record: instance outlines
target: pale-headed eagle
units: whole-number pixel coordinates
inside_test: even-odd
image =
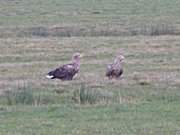
[[[72,80],[75,75],[79,72],[80,66],[80,60],[81,54],[79,53],[75,53],[72,58],[72,63],[63,65],[58,68],[56,68],[56,69],[49,72],[46,76],[46,78],[51,79],[55,79],[68,80]]]
[[[126,58],[121,54],[120,54],[117,56],[116,57],[113,62],[113,63],[107,65],[106,74],[106,75],[109,79],[116,78],[116,79],[120,77],[121,77],[122,73],[123,75],[122,61]]]

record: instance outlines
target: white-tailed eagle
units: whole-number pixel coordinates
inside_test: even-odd
[[[46,78],[51,79],[55,79],[68,80],[72,80],[74,76],[75,75],[79,72],[80,66],[80,60],[81,54],[79,53],[75,53],[72,58],[72,63],[67,64],[63,65],[58,68],[56,68],[56,69],[49,72],[46,76]]]
[[[117,56],[116,57],[113,62],[113,63],[107,65],[106,74],[106,76],[110,79],[114,78],[118,78],[121,77],[122,73],[123,75],[122,61],[126,58],[121,54],[120,54]]]

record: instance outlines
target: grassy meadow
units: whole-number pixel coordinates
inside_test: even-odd
[[[180,1],[178,0],[113,0],[54,0],[1,0],[0,3],[0,123],[0,135],[93,135],[180,135],[180,25]],[[80,73],[71,81],[49,80],[45,78],[46,73],[60,65],[70,62],[73,53],[78,51],[85,56],[81,59],[81,66]],[[119,51],[123,52],[126,58],[123,64],[124,68],[124,74],[122,79],[116,80],[108,80],[105,76],[106,65],[112,61],[114,57]]]

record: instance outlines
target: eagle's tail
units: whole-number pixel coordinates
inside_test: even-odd
[[[54,76],[52,75],[46,75],[46,78],[50,79],[54,79]]]

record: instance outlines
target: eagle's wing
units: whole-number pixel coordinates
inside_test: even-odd
[[[73,77],[77,72],[74,66],[74,64],[65,64],[67,65],[63,65],[58,68],[57,68],[54,70],[49,72],[47,76],[46,77],[50,79],[58,78],[64,80],[71,80]]]
[[[74,70],[74,65],[72,64],[67,64],[60,67],[61,68],[64,70],[68,70],[69,71]]]
[[[59,75],[59,77],[65,77],[71,73],[74,69],[74,66],[71,64],[68,64],[64,65],[58,68],[58,71],[57,71]]]
[[[116,77],[120,77],[123,73],[123,69],[118,67],[116,67],[112,64],[108,64],[110,65],[107,65],[106,76],[109,77],[114,77],[112,76]]]
[[[60,68],[56,68],[55,70],[50,71],[46,77],[52,79],[57,78],[61,79],[65,77],[67,73],[67,71],[62,67],[58,67]]]
[[[113,71],[113,64],[108,64],[107,67],[106,72],[106,76],[111,76],[111,75]]]

